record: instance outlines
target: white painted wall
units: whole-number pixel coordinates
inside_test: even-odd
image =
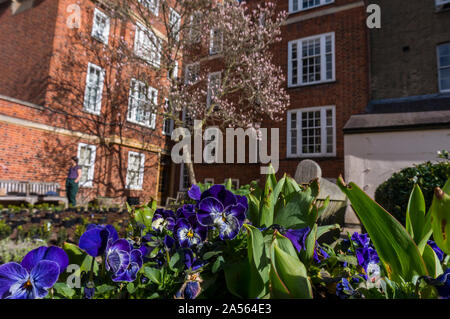
[[[354,182],[365,191],[373,198],[377,187],[394,173],[403,168],[429,161],[438,161],[437,155],[437,151],[444,149],[450,150],[450,129],[441,129],[437,130],[406,131],[375,133],[351,134],[345,135],[344,140],[345,162],[345,182]]]

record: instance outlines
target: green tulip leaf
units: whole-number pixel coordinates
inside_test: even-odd
[[[429,275],[423,259],[417,246],[404,227],[391,215],[375,202],[354,183],[346,185],[341,176],[338,181],[338,185],[342,191],[346,194],[350,201],[354,210],[362,222],[370,237],[389,278],[395,281],[400,281],[401,279],[410,280],[415,276]]]

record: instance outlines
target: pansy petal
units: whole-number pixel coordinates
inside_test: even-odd
[[[55,246],[51,246],[47,248],[44,258],[44,260],[54,261],[58,264],[60,269],[60,273],[62,273],[67,267],[69,263],[69,259],[67,253],[61,248]]]
[[[174,247],[176,242],[175,242],[174,238],[173,238],[170,236],[166,235],[164,238],[164,245],[168,248],[170,249]]]
[[[10,262],[0,266],[0,299],[6,298],[10,291],[10,287],[16,283],[21,283],[27,280],[29,275],[25,268],[19,264],[14,262]]]
[[[102,227],[96,224],[90,224],[86,226],[86,231],[97,228],[101,228]]]
[[[169,218],[169,217],[174,219],[176,218],[176,214],[171,210],[164,210],[162,215],[165,219]]]
[[[121,250],[116,249],[108,251],[108,252],[106,259],[105,265],[108,271],[110,271],[116,274],[119,273],[123,272],[129,265],[130,259],[130,255],[128,252]]]
[[[133,282],[135,279],[136,281],[137,274],[140,268],[138,264],[134,263],[131,263],[129,269],[119,274],[114,275],[112,276],[112,280],[115,282]]]
[[[208,228],[201,225],[198,225],[194,228],[194,232],[200,236],[201,240],[201,241],[205,241],[207,237],[208,232]]]
[[[110,225],[106,225],[105,227],[106,229],[109,233],[108,239],[112,239],[112,241],[115,241],[119,239],[119,237],[117,231],[114,226]]]
[[[88,254],[93,257],[101,256],[105,251],[108,239],[108,232],[100,228],[96,227],[89,230],[82,234],[79,241],[79,247],[84,250]]]
[[[235,238],[239,232],[242,225],[241,224],[237,219],[237,218],[231,215],[226,215],[226,220],[222,222],[218,225],[219,227],[219,237],[223,240],[229,240]]]
[[[50,288],[55,284],[58,279],[59,275],[59,265],[53,261],[43,260],[38,263],[32,270],[30,274],[30,278],[31,278],[34,286],[38,289],[38,293],[37,298],[42,298],[42,289],[46,289]]]
[[[130,256],[130,263],[135,263],[141,268],[143,264],[142,254],[140,250],[134,249],[136,250],[131,251]]]
[[[29,272],[42,260],[44,259],[45,254],[47,250],[47,247],[43,246],[40,247],[32,250],[26,254],[21,263],[22,267],[23,267]]]
[[[228,206],[226,209],[227,214],[230,214],[237,218],[240,223],[242,224],[246,218],[246,209],[243,205],[239,204],[236,205]]]
[[[224,210],[224,206],[217,198],[213,197],[208,197],[204,199],[201,200],[199,204],[199,209],[204,211],[211,212],[221,212]]]
[[[248,200],[246,196],[236,195],[235,195],[237,203],[238,203],[244,206],[247,211],[248,209]]]
[[[192,216],[195,216],[195,206],[191,204],[185,204],[180,208],[180,212],[182,216],[179,217],[183,218],[183,217],[188,219],[189,218]]]
[[[200,187],[196,185],[192,185],[188,192],[188,196],[192,199],[196,201],[199,201],[201,197],[201,192]]]
[[[129,253],[130,251],[131,253],[132,248],[131,244],[125,239],[118,239],[111,244],[113,245],[110,245],[109,250],[111,250],[115,249],[125,251]]]

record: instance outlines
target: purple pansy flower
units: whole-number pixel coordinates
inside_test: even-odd
[[[305,248],[305,244],[307,236],[310,231],[310,227],[305,227],[307,228],[299,229],[288,229],[281,233],[290,240],[298,252]]]
[[[152,221],[152,228],[156,231],[160,232],[165,228],[172,231],[175,224],[176,215],[172,210],[157,209],[154,214]]]
[[[79,243],[79,247],[84,250],[88,254],[93,257],[101,256],[104,253],[109,241],[113,242],[118,239],[118,235],[116,230],[113,226],[109,225],[101,225],[89,224],[86,230],[80,238]]]
[[[346,278],[342,278],[340,282],[336,285],[336,295],[341,299],[346,299],[358,293],[355,290],[351,285],[351,283],[357,284],[359,281],[359,279],[355,277],[351,277],[350,280]]]
[[[243,224],[246,217],[246,206],[245,206],[238,202],[234,194],[226,189],[223,185],[215,185],[201,194],[201,200],[198,205],[197,218],[201,226],[213,226],[219,228],[219,236],[222,240],[235,238],[239,232]]]
[[[178,241],[181,247],[190,247],[201,244],[206,238],[207,234],[207,228],[201,225],[196,222],[196,218],[197,217],[193,216],[188,219],[184,218],[178,219],[174,228],[174,236]]]
[[[355,242],[359,247],[366,247],[368,246],[370,242],[370,238],[369,238],[367,233],[363,234],[359,234],[358,232],[354,232],[351,237],[351,240]]]
[[[177,209],[177,218],[185,218],[187,219],[191,217],[192,216],[196,216],[195,210],[195,206],[192,204],[186,204]]]
[[[184,252],[184,261],[186,268],[190,270],[195,271],[207,264],[208,262],[206,261],[195,257],[194,252],[190,249],[185,249]]]
[[[116,282],[120,281],[124,281],[131,282],[135,280],[137,273],[142,266],[143,262],[142,255],[141,251],[137,249],[133,249],[131,245],[127,240],[123,239],[119,239],[114,242],[108,246],[106,253],[106,260],[105,265],[107,270],[113,272],[112,280]]]
[[[24,258],[21,264],[11,262],[0,266],[0,299],[30,299],[43,298],[48,294],[48,290],[55,284],[58,279],[60,272],[64,270],[68,264],[68,256],[61,248],[55,247],[41,247],[29,252]]]
[[[280,229],[280,232],[291,241],[296,250],[299,252],[302,250],[306,249],[306,241],[308,234],[309,236],[310,228],[308,227],[301,229]],[[318,264],[320,261],[319,256],[317,252],[319,250],[322,255],[326,260],[329,256],[323,249],[319,247],[318,243],[316,240],[314,253],[313,258]]]
[[[199,201],[201,197],[201,192],[200,187],[196,185],[192,185],[190,189],[188,191],[188,196],[192,199],[196,201]]]
[[[378,264],[380,260],[378,255],[374,247],[370,243],[370,239],[367,234],[360,234],[356,232],[352,235],[351,239],[356,245],[355,253],[358,261],[358,264],[363,267],[367,273],[367,268],[369,264]]]
[[[428,240],[427,244],[431,247],[436,254],[439,260],[442,262],[444,258],[444,253],[437,245],[434,241],[430,240]]]
[[[450,299],[450,268],[447,268],[444,273],[437,278],[437,280],[442,284],[438,286],[436,286],[436,288],[441,298]]]

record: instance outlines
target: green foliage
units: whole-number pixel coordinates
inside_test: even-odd
[[[405,168],[398,172],[393,174],[392,177],[380,185],[375,192],[375,201],[382,206],[405,226],[407,206],[410,194],[416,184],[420,186],[425,199],[425,207],[429,208],[433,198],[434,189],[437,187],[443,187],[447,179],[450,178],[450,161],[442,161],[444,162],[434,163],[428,162],[412,167]]]
[[[433,236],[436,243],[446,254],[450,254],[450,178],[445,185],[442,190],[438,188],[435,190],[435,194],[433,200],[430,210],[431,218],[431,223],[433,231]]]
[[[0,220],[0,239],[2,239],[6,238],[10,235],[12,231],[10,226],[3,220]]]
[[[6,239],[0,240],[0,264],[11,262],[18,262],[20,263],[24,256],[31,250],[37,248],[41,246],[46,246],[45,242],[41,240],[34,240],[27,238],[23,240],[12,240],[8,238]]]
[[[348,197],[352,204],[352,206],[366,229],[374,245],[389,278],[394,281],[406,280],[410,280],[417,275],[421,276],[429,274],[419,249],[405,228],[391,215],[376,203],[355,184],[345,185],[344,181],[340,178],[337,184]]]

